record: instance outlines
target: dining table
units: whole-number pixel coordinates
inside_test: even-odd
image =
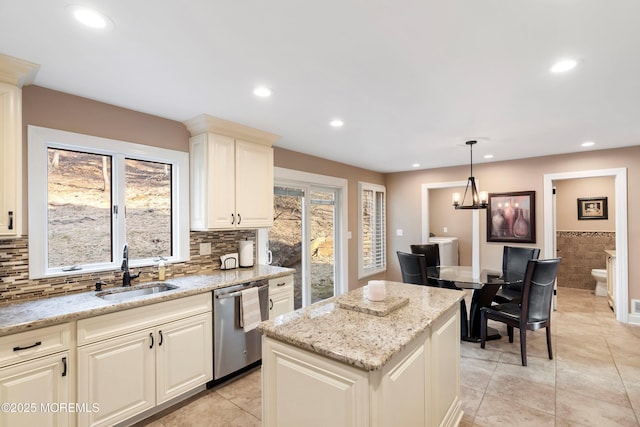
[[[436,266],[427,268],[427,278],[437,282],[442,287],[454,287],[458,289],[468,289],[473,290],[468,318],[464,318],[467,312],[462,314],[461,337],[463,341],[480,342],[480,308],[485,307],[490,307],[494,297],[501,286],[522,283],[524,277],[522,272],[513,272],[484,268],[474,271],[473,266]],[[487,327],[487,340],[501,339],[500,333],[493,328]]]

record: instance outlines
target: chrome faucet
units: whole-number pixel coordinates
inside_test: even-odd
[[[123,287],[131,286],[131,280],[139,277],[140,273],[134,275],[130,275],[129,266],[128,245],[126,243],[123,250],[123,261],[121,266],[121,270],[123,273]]]

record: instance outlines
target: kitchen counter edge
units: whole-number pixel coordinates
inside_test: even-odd
[[[15,303],[0,306],[0,336],[3,336],[54,325],[66,322],[134,308],[203,293],[238,284],[259,280],[266,280],[294,274],[294,269],[264,265],[258,265],[252,268],[242,268],[231,270],[221,270],[208,274],[179,277],[167,279],[161,282],[177,286],[179,288],[160,293],[136,297],[123,301],[108,301],[96,296],[96,291],[91,291],[61,296]],[[120,288],[106,288],[102,291],[116,290]],[[141,287],[149,283],[141,283]]]

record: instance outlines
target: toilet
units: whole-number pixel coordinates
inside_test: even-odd
[[[607,296],[607,269],[592,269],[591,272],[592,277],[596,280],[596,284],[595,293],[596,296]]]

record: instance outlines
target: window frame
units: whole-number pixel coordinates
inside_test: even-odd
[[[189,153],[106,138],[29,125],[28,130],[28,175],[29,277],[33,279],[82,274],[119,269],[122,262],[122,250],[126,241],[124,208],[116,214],[112,211],[112,244],[113,261],[104,263],[83,264],[79,270],[63,271],[66,267],[48,268],[48,148],[56,148],[112,156],[112,204],[121,207],[125,207],[125,159],[132,159],[171,164],[172,168],[172,256],[168,258],[167,262],[180,262],[189,260]],[[154,258],[130,259],[130,267],[138,267],[156,264]]]
[[[362,279],[373,275],[386,272],[387,268],[387,257],[386,216],[387,212],[386,205],[386,187],[382,185],[358,181],[358,210],[359,214],[358,221],[358,279]],[[372,191],[375,193],[382,193],[383,205],[382,224],[374,224],[378,228],[382,227],[382,231],[376,229],[373,233],[374,237],[372,244],[376,247],[379,245],[375,236],[380,235],[384,241],[382,247],[383,253],[376,257],[382,259],[382,265],[376,266],[369,268],[365,268],[364,257],[364,240],[363,235],[364,231],[363,204],[363,195],[364,191]],[[374,210],[377,209],[374,202]]]

